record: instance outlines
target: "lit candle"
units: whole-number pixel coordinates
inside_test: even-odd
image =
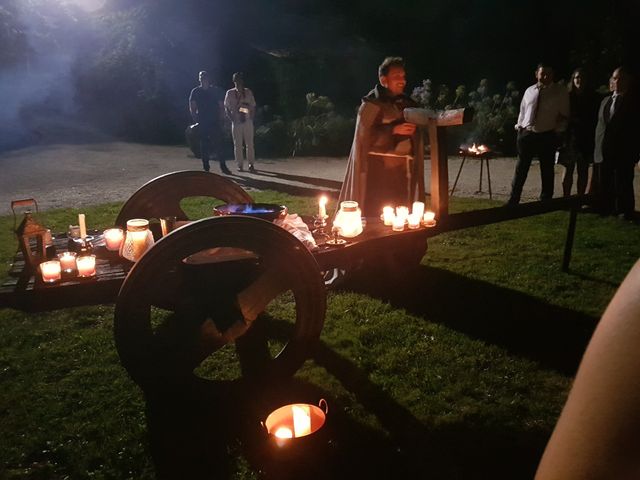
[[[284,427],[280,427],[275,431],[274,435],[278,438],[283,439],[288,439],[293,438],[293,433],[290,428]]]
[[[393,221],[392,228],[393,231],[404,231],[405,221],[404,217],[396,216]]]
[[[119,250],[119,249],[124,237],[123,231],[118,228],[111,228],[113,229],[108,229],[104,231],[104,237],[107,250],[111,251],[115,251]]]
[[[294,436],[297,437],[308,435],[311,433],[311,426],[310,409],[308,405],[298,404],[300,405],[292,405],[292,409],[294,430]]]
[[[412,213],[421,219],[423,217],[425,205],[424,202],[421,202],[417,201],[413,203],[412,208]]]
[[[383,219],[384,225],[389,226],[391,226],[395,217],[394,211],[393,207],[389,206],[385,206],[384,208],[383,206]]]
[[[66,273],[72,273],[76,268],[76,252],[65,251],[65,252],[58,254],[58,258],[61,266],[62,271]]]
[[[79,277],[90,277],[95,276],[96,272],[95,266],[96,262],[96,259],[95,255],[84,255],[77,257],[76,262]]]
[[[40,264],[40,267],[43,281],[47,283],[52,283],[60,280],[61,276],[61,266],[59,260],[53,260],[51,261],[47,261]]]
[[[87,236],[86,223],[85,214],[80,214],[78,215],[80,231],[80,236],[83,240]]]
[[[408,225],[409,229],[418,229],[420,226],[422,219],[422,215],[418,216],[417,214],[413,213],[408,216]]]
[[[423,218],[425,226],[430,227],[435,226],[436,223],[435,218],[435,213],[431,211],[428,211],[424,213],[424,217]]]
[[[406,222],[409,212],[408,207],[404,206],[399,206],[397,207],[396,208],[396,216],[402,219],[403,222]]]
[[[318,214],[319,218],[326,218],[327,216],[326,209],[326,205],[329,199],[325,196],[321,196],[319,200],[319,212]]]

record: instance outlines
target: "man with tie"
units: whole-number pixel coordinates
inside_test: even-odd
[[[640,112],[630,89],[631,83],[630,75],[622,66],[615,69],[609,81],[609,88],[612,94],[604,99],[600,106],[595,136],[594,163],[599,174],[599,211],[603,214],[620,214],[629,220],[634,219],[635,203],[633,184],[635,166],[638,161],[640,153]]]
[[[514,127],[517,131],[517,140],[518,158],[512,184],[511,194],[507,205],[517,205],[520,201],[522,190],[525,183],[532,160],[536,156],[539,161],[542,187],[540,196],[540,200],[548,200],[553,197],[555,152],[558,146],[560,139],[567,127],[569,115],[569,98],[567,90],[553,81],[553,70],[549,65],[540,63],[537,68],[535,74],[537,82],[526,90],[522,99],[517,123]]]

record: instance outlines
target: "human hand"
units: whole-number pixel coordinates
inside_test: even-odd
[[[393,134],[397,135],[410,136],[414,134],[416,128],[415,124],[405,122],[394,126],[393,130]]]

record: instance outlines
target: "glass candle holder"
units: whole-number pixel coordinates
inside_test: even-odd
[[[363,230],[361,211],[356,201],[343,201],[334,221],[334,226],[338,227],[339,233],[342,237],[351,238],[355,237],[361,234]]]
[[[428,211],[424,213],[423,221],[425,226],[430,227],[436,226],[435,213],[431,211]]]
[[[145,219],[132,219],[127,221],[127,230],[126,235],[120,250],[120,255],[129,260],[135,262],[154,244],[154,240],[152,232],[149,229],[149,221]]]
[[[425,206],[424,202],[416,201],[417,202],[413,202],[412,209],[412,214],[416,215],[418,218],[422,219],[424,212]]]
[[[384,225],[388,226],[392,226],[395,216],[393,207],[389,206],[385,206],[384,208],[383,206],[383,219]]]
[[[404,222],[406,223],[408,215],[409,215],[409,211],[408,207],[404,206],[399,206],[397,207],[396,208],[396,217],[400,218]]]
[[[409,229],[417,229],[421,226],[422,216],[422,215],[418,216],[417,214],[413,213],[411,213],[408,217],[407,222],[408,220],[408,225]]]
[[[40,265],[40,269],[43,281],[47,283],[53,283],[61,279],[61,266],[59,260],[53,260],[49,261],[43,262]]]
[[[105,243],[107,250],[112,251],[119,251],[121,245],[124,238],[124,234],[121,228],[112,228],[104,231],[104,237]]]
[[[66,251],[58,254],[58,259],[60,263],[62,272],[66,273],[70,273],[76,270],[76,259],[77,253],[75,252]]]
[[[76,263],[79,277],[92,277],[96,275],[96,259],[95,255],[82,255],[76,258]]]
[[[405,220],[403,217],[397,216],[394,219],[392,227],[393,232],[394,231],[403,231],[405,226]]]

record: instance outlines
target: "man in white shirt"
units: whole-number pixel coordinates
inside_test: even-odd
[[[253,120],[255,112],[256,104],[252,91],[244,86],[243,77],[242,73],[236,72],[232,77],[235,87],[227,91],[225,96],[224,103],[227,116],[232,123],[232,135],[234,146],[234,154],[238,169],[240,172],[244,171],[244,149],[246,146],[246,158],[248,162],[250,172],[255,172],[254,163],[255,158],[254,143],[254,129]]]
[[[527,88],[521,102],[518,121],[515,127],[517,131],[517,137],[518,159],[512,183],[512,190],[508,205],[515,205],[519,203],[523,187],[533,158],[537,156],[539,160],[542,186],[540,200],[548,200],[553,197],[555,152],[561,136],[567,127],[569,115],[569,95],[565,88],[553,82],[553,69],[545,64],[539,64],[535,74],[537,83]]]

